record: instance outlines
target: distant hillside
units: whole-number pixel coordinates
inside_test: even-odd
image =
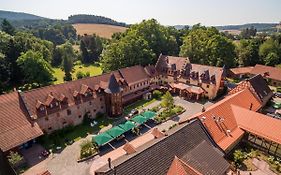
[[[0,18],[10,20],[10,21],[15,20],[32,20],[47,19],[39,16],[38,16],[26,13],[18,12],[6,11],[0,10]]]
[[[78,14],[80,15],[73,15],[69,17],[68,16],[68,21],[73,24],[78,23],[82,23],[99,24],[106,24],[118,26],[124,26],[125,28],[126,24],[124,23],[115,21],[115,20],[105,17],[101,16],[91,15]]]
[[[214,26],[219,30],[241,30],[246,28],[250,28],[252,26],[258,30],[256,31],[265,31],[269,30],[270,31],[275,28],[278,24],[279,23],[247,23],[249,24],[238,25],[234,25],[218,26]]]
[[[113,34],[119,32],[123,32],[128,28],[121,26],[112,25],[104,24],[73,24],[73,26],[76,30],[78,35],[83,35],[85,34],[90,35],[95,34],[101,37],[110,39],[112,35]]]

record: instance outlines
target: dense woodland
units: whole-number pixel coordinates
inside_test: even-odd
[[[81,15],[72,15],[68,17],[68,22],[73,23],[83,23],[100,24],[106,24],[120,26],[124,26],[125,28],[126,24],[124,23],[118,22],[109,18],[101,16],[91,15],[85,15],[79,14]]]
[[[160,54],[189,57],[192,63],[196,63],[217,66],[235,67],[240,66],[252,66],[258,63],[273,66],[281,65],[281,34],[275,32],[274,34],[258,33],[256,29],[252,27],[244,29],[238,37],[219,32],[215,27],[206,27],[199,24],[190,27],[186,27],[179,30],[173,27],[162,26],[155,19],[150,20],[145,20],[138,24],[131,25],[124,33],[117,33],[113,35],[111,40],[105,39],[95,35],[91,35],[77,36],[74,28],[70,24],[64,23],[50,23],[45,26],[40,25],[27,28],[14,27],[9,21],[3,20],[1,24],[0,39],[0,92],[7,92],[15,87],[22,90],[26,90],[41,86],[52,84],[55,80],[53,72],[53,67],[61,67],[65,73],[64,80],[71,81],[73,76],[72,72],[74,64],[78,61],[84,64],[93,64],[97,63],[101,66],[103,71],[107,72],[121,68],[138,64],[142,65],[155,64]],[[80,74],[76,77],[83,78]]]

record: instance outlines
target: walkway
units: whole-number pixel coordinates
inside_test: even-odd
[[[259,160],[255,158],[253,160],[253,164],[259,169],[255,171],[240,171],[240,174],[243,175],[249,175],[251,173],[253,175],[275,175],[277,174],[271,171],[269,166],[268,163],[263,160]]]

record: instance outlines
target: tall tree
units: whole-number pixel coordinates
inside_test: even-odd
[[[3,31],[10,35],[14,35],[15,33],[15,29],[10,23],[10,22],[5,19],[2,21],[1,27],[2,31]]]
[[[53,71],[50,65],[47,61],[43,59],[43,55],[39,52],[35,52],[31,50],[30,50],[25,53],[24,53],[18,58],[17,62],[20,67],[23,71],[24,72],[25,82],[30,83],[38,83],[42,84],[47,83],[53,80],[53,76],[52,73]]]
[[[8,82],[10,79],[10,67],[9,62],[7,62],[5,55],[0,52],[0,95],[3,92],[4,88],[4,87]]]
[[[264,62],[266,65],[275,66],[277,64],[281,63],[281,44],[279,42],[278,37],[272,37],[268,39],[260,46],[259,50],[259,54],[262,59],[263,57]]]
[[[237,53],[238,61],[239,65],[244,66],[254,66],[254,65],[262,63],[262,61],[259,56],[259,47],[261,43],[259,40],[255,39],[252,39],[248,40],[240,40],[240,42],[237,47],[236,51]]]
[[[191,62],[195,63],[211,65],[216,66],[221,66],[225,65],[230,68],[236,64],[235,55],[235,47],[232,42],[220,33],[216,28],[212,27],[203,27],[199,25],[195,25],[188,33],[184,38],[183,45],[181,46],[180,55],[186,57],[190,58]]]
[[[110,71],[129,66],[138,65],[146,65],[152,63],[152,61],[155,57],[155,55],[149,47],[147,42],[143,38],[132,33],[131,33],[120,39],[110,44],[110,45],[106,47],[102,54],[102,61],[101,59],[103,70],[106,72]]]
[[[62,49],[63,47],[63,66],[65,73],[65,75],[64,80],[67,81],[71,81],[72,79],[71,70],[72,72],[73,66],[73,60],[75,60],[75,54],[72,46],[71,43],[67,42],[68,43],[63,44]]]

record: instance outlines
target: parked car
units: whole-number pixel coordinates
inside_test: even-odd
[[[140,112],[136,109],[133,109],[133,111],[132,109],[130,113],[134,115],[138,114]]]
[[[280,92],[276,92],[274,95],[277,97],[281,98],[281,93]]]

